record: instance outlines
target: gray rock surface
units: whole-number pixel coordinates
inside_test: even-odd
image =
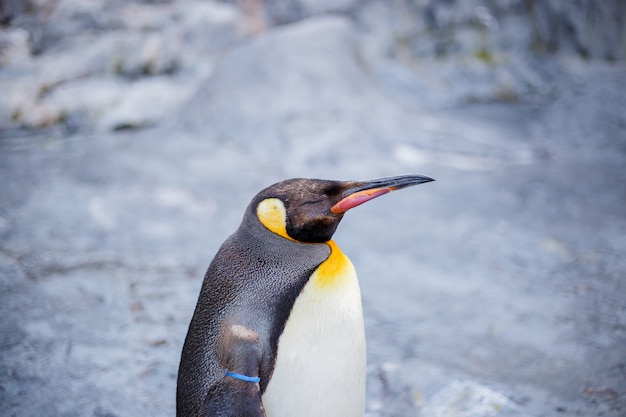
[[[135,2],[59,0],[42,18],[43,11],[6,32],[0,33],[0,88],[4,92],[0,107],[0,125],[5,129],[36,129],[54,126],[73,131],[105,131],[152,126],[171,116],[191,96],[196,85],[210,72],[216,58],[224,48],[238,42],[245,33],[242,15],[233,6],[208,1],[183,1],[152,5]]]
[[[524,10],[517,1],[477,2],[318,2],[314,11],[298,0],[300,11],[278,27],[265,15],[276,2],[231,4],[193,1],[135,2],[61,0],[50,3],[32,1],[34,9],[0,8],[10,23],[0,31],[0,330],[0,416],[174,416],[175,381],[180,351],[204,272],[219,245],[235,229],[250,198],[268,184],[291,176],[362,179],[414,171],[435,177],[437,182],[382,198],[348,213],[335,237],[358,269],[363,293],[369,356],[367,416],[622,416],[626,410],[626,186],[626,73],[622,54],[586,53],[564,47],[532,49],[533,27],[527,17],[585,22],[597,4],[577,1],[566,14],[557,0]],[[554,35],[559,46],[588,26]],[[615,20],[624,19],[620,3],[607,2]],[[607,23],[605,33],[620,31]],[[601,40],[603,31],[588,35]]]

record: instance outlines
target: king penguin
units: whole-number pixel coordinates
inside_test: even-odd
[[[365,408],[366,350],[360,290],[353,264],[331,238],[346,211],[385,193],[434,180],[423,175],[404,175],[367,181],[335,181],[312,179],[291,179],[269,186],[254,197],[245,212],[241,225],[222,245],[207,271],[183,347],[177,382],[177,417],[363,417]]]

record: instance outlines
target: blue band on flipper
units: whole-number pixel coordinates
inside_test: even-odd
[[[241,374],[231,372],[227,372],[226,371],[225,376],[229,376],[233,378],[241,380],[246,382],[259,383],[260,381],[260,377],[252,377]]]

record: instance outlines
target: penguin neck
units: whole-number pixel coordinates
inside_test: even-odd
[[[242,224],[236,233],[245,237],[243,241],[248,242],[261,257],[280,259],[290,256],[298,257],[303,255],[308,257],[312,255],[319,259],[319,263],[324,262],[331,254],[332,247],[330,242],[322,243],[307,243],[284,237],[270,230],[260,222],[256,215],[251,213],[244,217]],[[321,253],[326,254],[320,258]]]
[[[334,288],[341,283],[341,279],[344,275],[343,271],[353,267],[349,259],[341,250],[334,240],[330,240],[325,243],[330,247],[331,252],[329,256],[318,268],[315,275],[312,277],[314,286],[320,290],[330,289]]]
[[[250,216],[252,218],[245,219],[246,227],[242,227],[239,232],[246,234],[247,240],[257,242],[254,246],[262,248],[263,253],[270,257],[280,256],[284,258],[285,250],[289,248],[298,254],[300,251],[308,252],[315,248],[314,251],[318,251],[322,248],[326,247],[330,250],[327,258],[321,262],[315,274],[312,278],[314,280],[313,284],[320,290],[333,288],[340,283],[343,271],[352,267],[351,262],[339,247],[336,242],[332,239],[322,243],[312,243],[300,242],[291,238],[284,237],[270,230],[259,221],[256,217]],[[250,227],[253,223],[254,228]]]

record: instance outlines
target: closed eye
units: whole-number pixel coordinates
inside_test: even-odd
[[[322,203],[326,200],[324,199],[318,199],[316,200],[312,200],[306,201],[301,204],[302,206],[309,205],[315,205],[321,203]]]

